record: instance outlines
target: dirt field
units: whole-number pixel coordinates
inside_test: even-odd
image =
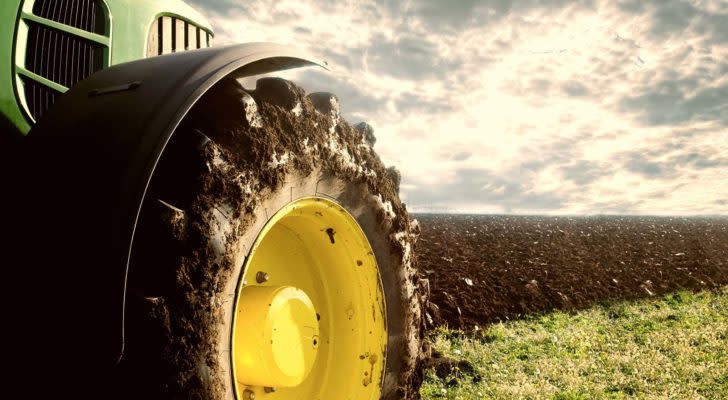
[[[422,231],[417,247],[420,270],[430,281],[432,304],[427,314],[435,324],[470,330],[491,322],[517,318],[522,314],[543,312],[557,309],[577,309],[612,300],[645,298],[667,293],[679,288],[700,290],[715,288],[728,283],[728,218],[624,217],[539,217],[517,216],[433,215],[417,215]]]

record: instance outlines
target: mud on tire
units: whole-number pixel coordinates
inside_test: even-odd
[[[388,347],[382,399],[418,399],[424,338],[422,311],[428,290],[426,282],[418,279],[412,248],[420,230],[398,198],[399,172],[386,168],[373,150],[374,136],[367,123],[353,127],[341,118],[336,97],[326,93],[305,94],[303,90],[286,80],[275,78],[259,79],[255,90],[246,91],[236,80],[224,79],[203,96],[176,132],[157,167],[145,199],[133,245],[127,297],[125,354],[121,362],[123,395],[143,398],[233,399],[229,348],[232,306],[236,286],[246,254],[261,228],[278,209],[299,197],[320,196],[335,200],[352,214],[369,238],[379,266],[387,305]]]

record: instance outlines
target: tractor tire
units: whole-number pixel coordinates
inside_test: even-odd
[[[132,247],[127,288],[125,320],[125,350],[119,366],[119,396],[130,398],[218,399],[364,399],[418,399],[424,350],[423,305],[428,295],[427,282],[417,277],[413,247],[420,230],[399,199],[399,172],[386,168],[373,150],[374,137],[370,126],[364,123],[353,127],[341,118],[336,97],[326,93],[305,94],[301,88],[279,77],[258,79],[255,90],[245,90],[237,80],[224,79],[202,97],[179,126],[156,167],[142,207]],[[279,285],[301,287],[295,279],[320,288],[322,280],[332,287],[306,293],[319,304],[315,315],[321,325],[319,355],[315,362],[306,361],[308,378],[299,387],[282,378],[271,383],[264,378],[240,377],[236,359],[244,350],[234,350],[239,340],[258,340],[264,327],[255,325],[248,300],[251,286]],[[341,259],[323,267],[311,260],[329,251],[327,247],[270,267],[270,283],[266,271],[252,271],[256,258],[276,260],[299,243],[326,243],[331,249],[357,241],[357,232],[362,232],[371,247],[371,264],[345,256],[356,249],[341,250]],[[314,214],[350,225],[353,236],[312,222],[301,222],[301,232],[292,232],[290,242],[272,236],[266,243],[263,234],[274,231],[278,220],[292,221],[309,207]],[[324,339],[324,327],[358,321],[369,332],[348,340],[343,333]],[[369,268],[376,272],[370,280],[351,283],[350,274],[333,279],[334,269]],[[383,294],[383,299],[348,302],[348,284]],[[355,348],[366,339],[381,344],[381,362],[376,356],[377,349]],[[381,343],[371,338],[379,333],[369,325],[384,325]],[[295,369],[299,359],[292,356],[281,365]],[[308,264],[319,276],[301,272]],[[366,317],[355,313],[359,306],[367,308]],[[377,320],[377,304],[386,323]],[[282,231],[291,231],[291,221]],[[256,354],[257,348],[244,349]]]

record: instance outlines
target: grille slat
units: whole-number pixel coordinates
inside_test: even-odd
[[[93,31],[96,31],[95,27],[96,23],[96,3],[95,1],[91,1],[90,22],[89,29]]]
[[[52,18],[48,18],[51,19],[55,20],[60,13],[60,10],[63,9],[61,5],[62,1],[57,1],[47,6],[48,8],[47,14]]]
[[[79,74],[78,71],[78,62],[73,62],[68,66],[71,70],[72,82],[79,80],[78,79]],[[80,43],[77,41],[72,41],[71,52],[71,59],[75,61],[78,59],[78,50],[80,47]]]
[[[86,30],[92,31],[93,27],[92,22],[94,10],[94,8],[91,0],[86,0],[87,5],[86,8],[87,12],[86,25]]]
[[[86,42],[85,45],[86,45],[85,58],[84,60],[85,70],[84,72],[85,76],[90,76],[93,71],[92,58],[93,60],[93,47],[90,43]]]
[[[164,25],[162,20],[161,18],[157,21],[158,27],[158,40],[157,38],[158,44],[158,54],[162,54],[164,49],[163,45],[164,35]]]
[[[64,44],[63,48],[64,56],[64,65],[68,65],[70,58],[71,39],[64,35]],[[70,71],[67,67],[63,69],[64,75],[64,79],[62,84],[67,87],[70,87],[71,77]]]
[[[171,51],[173,54],[176,50],[177,40],[176,18],[171,18],[171,41],[170,39],[171,45]]]
[[[95,9],[93,1],[89,0],[88,1],[88,12],[87,23],[87,27],[89,31],[93,30],[93,21],[94,17]]]
[[[33,98],[37,98],[37,89],[36,85],[30,85],[35,82],[28,82],[28,80],[24,80],[24,85],[26,89],[26,96],[28,99]],[[28,106],[30,109],[31,114],[35,116],[39,114],[37,108],[37,102],[28,102]]]
[[[105,50],[105,46],[78,36],[31,21],[26,21],[28,25],[25,68],[29,71],[65,87],[71,87],[103,67]],[[87,31],[102,34],[106,32],[106,19],[103,13],[105,9],[97,2],[101,0],[36,0],[32,10],[33,14],[50,20]],[[33,119],[38,120],[53,103],[60,93],[53,89],[27,77],[22,77],[26,103]]]
[[[76,4],[76,0],[69,0],[69,4],[67,8],[65,9],[69,11],[65,14],[65,24],[70,26],[79,27],[74,22],[76,13],[78,12],[78,5]]]
[[[73,3],[74,7],[72,8],[73,10],[73,21],[70,25],[78,28],[83,29],[83,26],[81,24],[81,12],[83,5],[81,5],[82,1],[80,0],[74,0]]]
[[[39,1],[34,4],[34,11],[33,9],[34,14],[41,16],[44,16],[49,15],[49,12],[52,5],[53,5],[52,2],[46,1]]]
[[[162,43],[162,54],[167,54],[172,53],[173,49],[173,45],[174,41],[173,32],[172,17],[161,17],[161,23],[163,31],[159,41]]]
[[[89,75],[91,74],[91,70],[92,68],[91,64],[92,54],[92,47],[87,43],[85,43],[85,49],[83,61],[84,69],[84,75],[88,76]]]
[[[77,0],[69,0],[70,5],[67,9],[68,11],[67,18],[65,24],[69,25],[70,26],[78,27],[78,25],[74,23],[76,18],[75,18],[78,11],[78,9]]]
[[[80,0],[81,1],[80,18],[80,25],[83,27],[81,28],[88,31],[89,29],[87,21],[87,15],[88,9],[87,11],[88,4],[86,0]]]
[[[64,24],[69,25],[70,17],[70,13],[64,13],[63,10],[67,10],[73,5],[69,4],[72,0],[65,0],[61,1],[56,1],[60,5],[53,12],[48,14],[47,18]]]
[[[184,49],[189,51],[190,47],[190,34],[189,36],[190,30],[190,25],[188,22],[184,21]]]
[[[48,65],[50,61],[51,54],[50,53],[50,35],[51,33],[49,29],[44,29],[42,32],[42,37],[41,54],[42,56],[37,64],[38,72],[40,76],[49,77],[48,70]]]
[[[78,0],[79,4],[79,13],[78,17],[79,25],[81,29],[88,30],[86,23],[87,4],[86,0]]]
[[[49,109],[53,99],[51,99],[51,96],[49,92],[45,90],[43,90],[44,97],[43,110],[45,110]]]
[[[54,81],[58,81],[57,73],[59,68],[58,62],[58,58],[57,43],[58,36],[55,31],[49,31],[48,50],[49,59],[47,71],[47,76],[50,80]]]
[[[197,49],[198,47],[198,43],[197,34],[198,28],[192,24],[186,24],[187,28],[187,37],[188,41],[187,45],[189,49]]]
[[[185,45],[185,38],[186,34],[185,21],[179,19],[175,19],[175,40],[174,51],[177,52],[186,50]]]

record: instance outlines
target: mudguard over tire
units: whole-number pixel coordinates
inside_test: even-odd
[[[37,235],[39,230],[54,239],[44,241],[42,253],[29,243],[27,251],[37,253],[22,262],[38,266],[47,279],[47,300],[77,311],[72,315],[64,315],[63,325],[71,318],[78,331],[64,339],[80,347],[93,348],[92,352],[72,355],[85,357],[88,365],[114,366],[124,352],[124,298],[130,251],[140,207],[155,167],[175,129],[196,101],[216,83],[225,77],[243,77],[303,66],[325,64],[295,49],[270,43],[250,43],[170,54],[116,65],[93,74],[61,96],[29,133],[24,144],[24,161],[17,169],[25,174],[22,179],[25,186],[15,190],[31,223],[23,223],[21,237]],[[66,268],[45,268],[59,263]],[[87,301],[88,297],[94,299],[91,306]]]
[[[243,398],[232,376],[228,342],[232,325],[232,300],[243,277],[245,260],[261,229],[278,211],[300,198],[319,198],[342,208],[356,220],[373,248],[386,299],[387,343],[381,398],[417,398],[424,331],[420,312],[428,290],[417,278],[411,249],[419,228],[411,222],[398,196],[399,176],[395,169],[386,169],[371,148],[374,138],[368,125],[353,128],[340,118],[336,97],[324,94],[306,95],[291,82],[269,78],[260,80],[255,91],[242,90],[235,78],[315,63],[309,58],[267,45],[254,44],[220,49],[208,49],[121,65],[98,73],[63,96],[31,133],[27,192],[33,227],[40,225],[55,240],[31,264],[46,275],[40,291],[66,313],[52,321],[67,327],[58,337],[67,345],[59,352],[64,358],[81,357],[75,374],[98,377],[100,369],[114,390],[109,395],[161,398]],[[364,377],[364,385],[373,381],[374,373]],[[83,382],[64,382],[80,388]]]

